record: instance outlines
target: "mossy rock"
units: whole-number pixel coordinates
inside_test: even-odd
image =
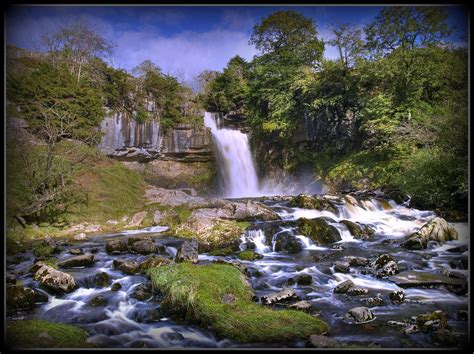
[[[328,331],[328,325],[320,319],[297,310],[285,310],[277,311],[262,306],[252,301],[253,293],[245,278],[238,269],[230,265],[224,264],[195,265],[187,263],[181,263],[176,265],[153,268],[148,271],[154,288],[160,290],[164,296],[162,308],[173,315],[182,317],[191,322],[197,323],[205,327],[211,325],[214,331],[220,336],[243,343],[262,343],[289,342],[299,339],[306,339],[313,334],[320,334]],[[234,301],[227,303],[221,299],[223,295],[229,296],[233,296]]]
[[[93,348],[94,345],[86,342],[87,336],[87,332],[81,328],[71,325],[51,322],[43,320],[19,320],[7,322],[7,345],[11,347],[30,348]]]
[[[227,256],[231,255],[236,251],[235,247],[234,247],[231,246],[220,249],[216,249],[210,252],[209,251],[209,255],[214,256]]]
[[[343,224],[347,227],[347,228],[353,237],[357,239],[367,239],[374,234],[374,230],[366,225],[362,226],[358,224],[348,220],[343,220],[339,222]]]
[[[333,226],[328,224],[324,218],[317,218],[313,219],[299,218],[297,225],[300,233],[312,239],[316,243],[325,245],[333,243],[341,240],[341,237],[337,229]]]
[[[240,260],[253,261],[257,259],[262,259],[263,257],[262,255],[258,253],[251,250],[248,250],[241,252],[237,255]]]
[[[52,254],[54,253],[55,249],[49,245],[40,244],[42,245],[38,245],[33,251],[33,254],[37,257],[48,257]]]
[[[329,211],[337,215],[338,213],[337,209],[332,202],[326,199],[320,197],[301,194],[292,199],[289,204],[292,207],[297,207],[301,208],[308,209],[324,210]]]

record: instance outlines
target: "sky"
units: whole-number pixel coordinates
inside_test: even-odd
[[[36,45],[43,34],[54,32],[62,25],[78,18],[83,18],[106,39],[112,42],[115,46],[112,56],[106,59],[112,66],[129,71],[146,59],[150,59],[160,67],[164,73],[177,76],[180,81],[192,83],[202,70],[222,70],[230,59],[237,54],[250,61],[259,52],[248,43],[254,26],[274,11],[293,9],[314,20],[319,36],[327,40],[331,37],[330,25],[341,23],[349,23],[359,26],[363,26],[373,21],[382,8],[381,6],[142,6],[64,6],[39,6],[25,5],[9,7],[6,12],[6,42],[19,47],[34,50],[38,49]],[[447,6],[448,22],[455,29],[449,39],[458,46],[467,45],[467,10],[463,7]],[[333,59],[338,56],[334,47],[326,46],[325,57]]]

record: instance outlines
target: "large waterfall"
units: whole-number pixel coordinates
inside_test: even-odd
[[[204,119],[205,126],[211,129],[212,134],[216,149],[216,156],[219,168],[221,189],[225,197],[231,198],[260,196],[261,192],[259,190],[258,179],[255,168],[250,149],[247,135],[236,129],[230,129],[221,127],[217,122],[218,117],[214,114],[206,112]]]

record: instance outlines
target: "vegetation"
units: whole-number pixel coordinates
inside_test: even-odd
[[[319,38],[315,23],[294,11],[282,11],[271,14],[255,27],[250,40],[261,52],[249,64],[233,58],[223,72],[207,75],[203,101],[208,110],[228,113],[236,107],[251,129],[253,141],[262,169],[279,167],[295,173],[303,166],[312,166],[316,177],[322,178],[333,190],[357,188],[379,188],[398,190],[403,194],[410,195],[415,206],[428,209],[442,208],[467,212],[467,168],[468,164],[467,133],[468,116],[467,107],[467,49],[453,47],[446,40],[451,31],[447,24],[445,10],[441,7],[400,6],[383,8],[375,20],[363,29],[345,23],[334,27],[332,39],[325,43]],[[340,57],[333,60],[323,59],[324,44],[334,45]],[[246,69],[236,74],[236,63]]]
[[[95,346],[86,342],[87,334],[83,329],[72,325],[56,323],[43,320],[19,320],[7,322],[7,326],[6,333],[7,343],[10,347],[25,348],[92,348]]]
[[[238,269],[230,265],[220,264],[215,264],[200,266],[187,263],[148,269],[148,273],[155,288],[160,290],[164,296],[162,305],[165,309],[173,314],[201,324],[203,326],[211,326],[218,335],[245,343],[280,342],[293,341],[299,338],[305,339],[314,334],[320,334],[328,330],[327,325],[319,319],[303,312],[292,310],[276,311],[259,305],[251,300],[253,294],[250,287],[246,283],[243,276]],[[226,297],[235,300],[223,301],[224,295],[230,295]]]

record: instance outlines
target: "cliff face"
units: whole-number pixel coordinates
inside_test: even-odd
[[[195,188],[198,192],[207,193],[213,189],[215,174],[215,168],[211,131],[202,125],[181,124],[166,130],[160,128],[159,119],[149,119],[142,123],[138,123],[133,119],[122,113],[115,113],[104,118],[101,125],[101,130],[104,134],[98,148],[108,156],[123,161],[129,168],[142,172],[149,183],[159,187],[168,188]]]

